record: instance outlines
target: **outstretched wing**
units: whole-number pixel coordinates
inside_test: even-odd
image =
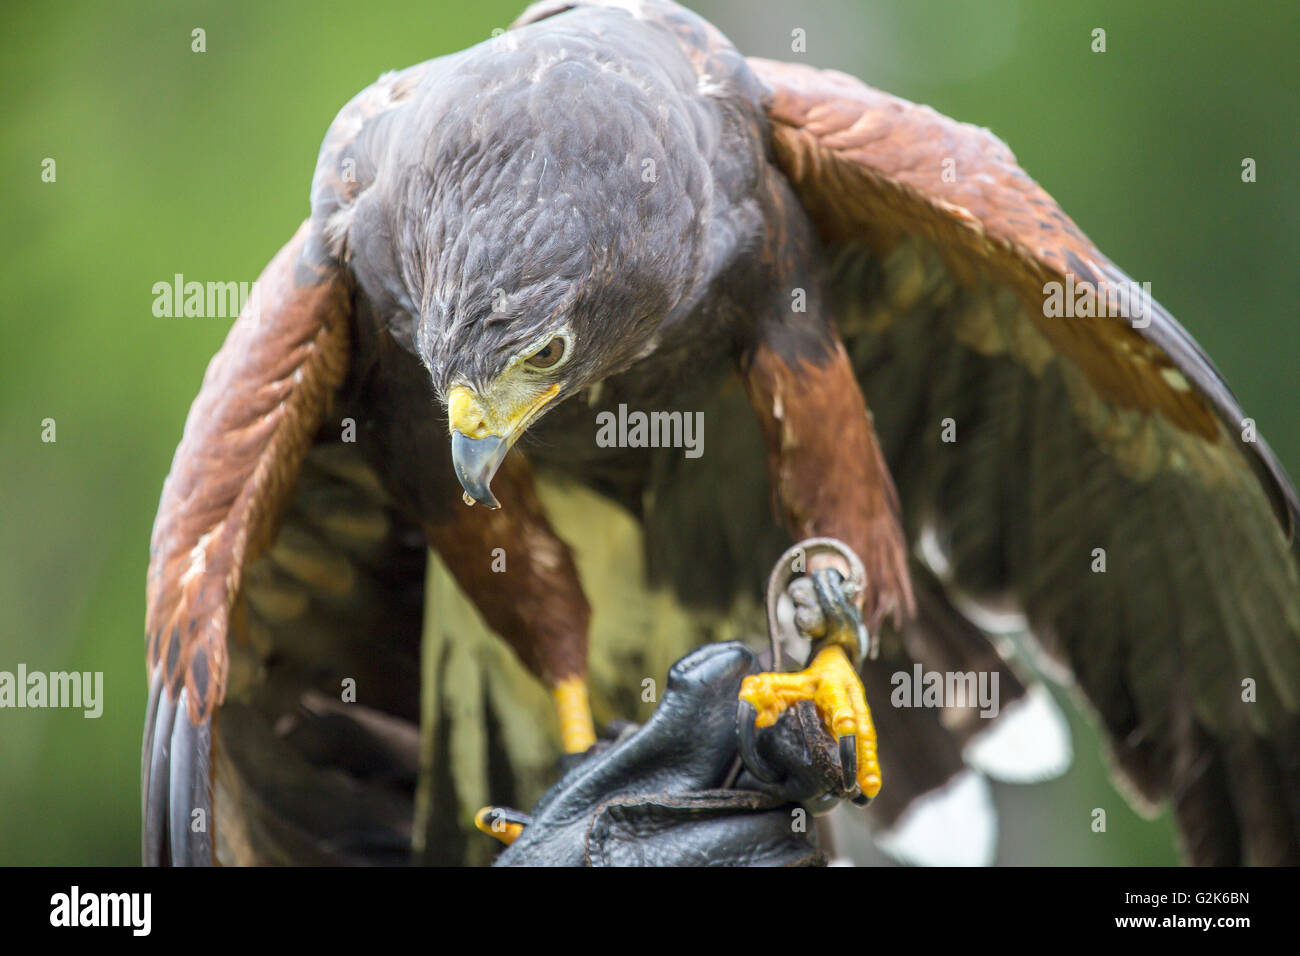
[[[209,760],[212,714],[225,695],[229,666],[227,634],[246,565],[268,548],[303,458],[346,371],[350,313],[349,292],[337,267],[323,257],[320,237],[307,222],[267,267],[223,347],[208,368],[200,394],[193,405],[164,490],[152,538],[147,593],[148,665],[151,687],[146,725],[142,791],[145,802],[145,857],[147,861],[200,862],[210,849],[205,826],[193,827],[195,809],[211,812]]]
[[[838,317],[903,501],[907,530],[956,605],[976,619],[989,610],[1021,613],[1040,646],[1070,672],[1107,730],[1119,769],[1145,802],[1171,799],[1190,859],[1203,863],[1293,863],[1300,859],[1300,588],[1293,534],[1299,510],[1292,484],[1207,357],[1169,314],[1140,297],[1125,299],[1129,278],[1104,257],[991,134],[882,93],[842,74],[751,58],[750,65],[772,90],[768,106],[773,153],[812,218],[832,260]],[[1111,294],[1109,317],[1067,317],[1058,313],[1055,282],[1063,292]],[[1086,293],[1069,303],[1087,310]]]
[[[415,674],[424,568],[424,543],[392,513],[373,474],[367,476],[351,450],[318,434],[347,374],[353,331],[353,287],[334,236],[335,218],[357,196],[371,160],[362,139],[380,117],[408,96],[427,64],[381,78],[341,110],[325,138],[312,191],[313,214],[263,271],[252,295],[205,374],[162,494],[151,542],[146,624],[150,689],[142,761],[143,839],[146,864],[212,862],[213,765],[222,749],[213,717],[228,695],[233,653],[252,663],[250,680],[241,681],[239,706],[254,709],[226,714],[233,730],[252,719],[265,684],[292,682],[279,693],[301,724],[309,711],[324,722],[337,718],[306,699],[323,660],[354,646],[385,612],[390,620],[389,641],[412,649],[404,673]],[[227,786],[242,789],[246,805],[257,803],[236,765],[261,758],[266,769],[284,768],[286,755],[249,754],[225,747],[233,766]],[[403,737],[410,728],[389,728],[378,715],[366,725],[381,738]],[[383,658],[373,647],[346,670],[355,677],[361,662]],[[348,602],[363,606],[368,618],[341,609]],[[415,720],[414,685],[407,696]],[[313,446],[312,464],[299,476]]]

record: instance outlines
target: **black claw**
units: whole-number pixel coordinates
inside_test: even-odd
[[[830,793],[823,793],[804,802],[804,805],[809,812],[815,816],[819,816],[831,811],[841,801],[837,795]]]
[[[494,807],[492,818],[494,822],[498,821],[503,824],[517,824],[526,827],[532,824],[532,817],[528,814],[518,810],[508,807]]]
[[[855,805],[865,807],[871,803],[872,798],[861,792],[859,792],[850,798]]]
[[[779,782],[779,778],[758,754],[756,748],[757,730],[755,724],[758,716],[757,709],[748,701],[741,699],[738,703],[738,742],[741,759],[748,770],[762,782],[774,784]]]
[[[851,638],[859,660],[868,656],[871,650],[871,642],[860,612],[851,599],[852,586],[836,569],[824,569],[811,575],[819,610],[822,616],[826,635],[839,635],[836,639],[842,642],[847,638]],[[852,651],[852,646],[846,646],[846,650]]]
[[[856,735],[851,734],[839,737],[839,753],[843,782],[845,790],[853,790],[857,785],[857,754]]]
[[[528,814],[510,807],[496,806],[491,806],[480,809],[479,818],[494,834],[503,831],[507,825],[516,824],[526,828],[532,824],[532,817]]]

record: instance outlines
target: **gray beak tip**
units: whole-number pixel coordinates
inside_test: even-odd
[[[472,507],[478,503],[491,510],[497,510],[501,507],[499,502],[488,490],[489,500],[478,500],[467,491],[463,493],[462,499],[466,505]]]
[[[456,475],[465,492],[465,500],[467,504],[479,503],[492,510],[500,509],[500,504],[493,494],[490,487],[491,481],[509,449],[507,441],[494,435],[475,440],[458,431],[452,430],[452,458]]]

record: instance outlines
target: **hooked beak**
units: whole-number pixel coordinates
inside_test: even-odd
[[[490,484],[509,450],[536,416],[560,391],[559,383],[552,383],[539,392],[535,390],[521,401],[505,402],[509,407],[503,413],[498,411],[489,400],[482,399],[463,384],[453,387],[448,393],[448,410],[451,429],[453,466],[458,479],[465,491],[467,504],[480,503],[491,509],[499,508],[500,504],[491,491]]]
[[[452,430],[452,458],[456,475],[467,495],[475,501],[495,510],[501,506],[490,490],[490,483],[511,445],[504,438],[492,435],[477,439],[471,438],[458,430]]]

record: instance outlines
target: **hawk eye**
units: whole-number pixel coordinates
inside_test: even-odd
[[[552,367],[558,363],[564,354],[565,346],[564,339],[557,336],[551,340],[540,350],[526,360],[529,365],[533,367],[543,369]]]

